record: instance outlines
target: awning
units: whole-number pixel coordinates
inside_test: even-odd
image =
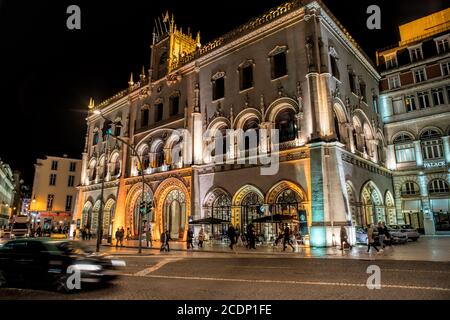
[[[217,218],[209,217],[207,218],[200,219],[198,220],[190,221],[189,224],[217,224],[230,223],[230,221]]]
[[[295,218],[295,217],[291,215],[287,215],[275,214],[276,215],[265,216],[255,219],[252,220],[252,223],[299,223],[299,220]]]

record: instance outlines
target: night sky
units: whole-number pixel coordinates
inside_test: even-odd
[[[237,0],[215,1],[138,0],[116,1],[42,0],[36,1],[0,0],[0,71],[1,141],[0,158],[11,165],[12,169],[21,171],[27,184],[32,185],[35,159],[47,155],[81,157],[86,127],[85,122],[87,106],[90,96],[98,103],[126,87],[132,70],[137,78],[143,64],[148,70],[154,18],[168,10],[175,15],[175,22],[185,30],[190,27],[193,34],[200,30],[203,44],[223,34],[272,7],[285,2],[281,0]],[[397,25],[445,8],[445,1],[433,0],[325,0],[323,1],[374,61],[376,49],[397,43],[398,39]],[[372,4],[380,5],[382,14],[382,28],[379,32],[366,29],[366,7]],[[73,3],[81,7],[81,30],[68,30],[66,26],[66,8]]]

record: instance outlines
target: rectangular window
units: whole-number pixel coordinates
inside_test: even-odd
[[[416,47],[418,48],[410,49],[410,52],[411,62],[415,62],[423,59],[423,57],[421,47]]]
[[[225,89],[224,85],[225,87],[224,77],[221,77],[213,81],[213,100],[217,100],[222,98],[224,97]]]
[[[422,109],[430,107],[429,95],[430,94],[426,91],[422,92],[418,92],[418,96],[419,104],[420,108]]]
[[[248,65],[248,66],[240,68],[240,91],[245,90],[253,87],[253,67],[252,65]]]
[[[72,207],[72,203],[73,197],[72,195],[67,195],[66,198],[65,211],[71,211]]]
[[[74,185],[75,176],[69,175],[68,178],[68,187],[73,187]]]
[[[155,105],[156,113],[155,118],[155,122],[159,122],[163,120],[163,103],[158,103],[160,104]]]
[[[426,80],[426,76],[425,69],[419,69],[414,71],[414,78],[416,83],[418,83],[422,82]]]
[[[390,55],[386,55],[385,57],[386,69],[388,69],[392,68],[397,67],[397,63],[396,54],[392,54]]]
[[[271,57],[272,67],[272,79],[276,79],[281,77],[287,75],[287,73],[286,52],[281,52],[276,54]]]
[[[337,59],[335,56],[331,55],[330,54],[330,58],[331,66],[332,76],[339,80],[340,78],[340,74],[338,66]]]
[[[180,99],[178,95],[174,96],[173,95],[170,99],[170,116],[174,116],[178,114],[179,112],[179,101]]]
[[[360,88],[360,96],[362,97],[362,101],[366,102],[367,104],[366,91],[366,84],[364,82],[360,82],[359,84]]]
[[[379,110],[378,109],[378,97],[374,95],[372,98],[373,107],[373,111],[378,114]]]
[[[422,141],[422,146],[423,158],[426,160],[434,159],[438,159],[443,157],[443,152],[442,145],[440,140],[431,140],[427,141]]]
[[[444,38],[446,39],[438,40],[436,42],[438,54],[441,54],[449,51],[449,42],[448,38]]]
[[[415,160],[415,149],[413,143],[409,144],[395,145],[395,147],[396,159],[397,163],[410,162],[414,162]]]
[[[148,126],[149,120],[149,109],[147,108],[141,110],[141,127],[145,127]]]
[[[121,131],[122,127],[118,125],[115,126],[115,131],[114,135],[117,137],[119,137],[121,135]]]
[[[446,76],[450,75],[450,62],[444,62],[446,63],[441,63],[441,68],[442,76]]]
[[[437,89],[432,89],[431,92],[433,98],[433,102],[434,106],[438,106],[444,104],[444,96],[442,87]]]
[[[53,196],[53,194],[49,194],[47,198],[47,210],[50,211],[53,209],[54,194]]]
[[[51,186],[55,186],[56,184],[56,174],[50,174],[50,180],[49,185]]]
[[[400,83],[400,79],[398,75],[390,77],[388,79],[389,88],[390,90],[394,89],[399,88],[401,84]]]
[[[349,79],[349,83],[351,91],[352,92],[356,94],[358,92],[356,92],[355,75],[354,73],[350,71],[348,74]]]
[[[57,170],[58,166],[58,161],[54,160],[53,159],[51,166],[51,170]]]
[[[69,171],[71,172],[75,172],[76,170],[76,162],[71,162],[70,165]]]
[[[404,109],[403,99],[401,98],[396,98],[398,99],[393,99],[392,104],[393,102],[393,108],[394,114],[400,114],[405,113],[405,107]]]
[[[413,95],[409,95],[405,97],[405,102],[406,110],[407,112],[411,112],[416,110],[416,103],[415,96]]]

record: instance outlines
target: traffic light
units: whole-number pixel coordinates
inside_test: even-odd
[[[141,214],[145,214],[146,210],[146,204],[145,202],[141,202],[140,205],[140,210],[139,210]]]

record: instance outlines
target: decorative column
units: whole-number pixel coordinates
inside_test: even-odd
[[[353,125],[349,123],[345,123],[345,124],[347,131],[348,141],[348,146],[351,152],[354,153],[356,149],[355,142],[353,138]]]
[[[386,158],[386,162],[388,169],[392,170],[396,169],[396,165],[395,150],[395,146],[391,144],[387,146]]]
[[[426,175],[422,172],[419,172],[418,176],[418,180],[420,189],[421,199],[421,203],[424,220],[424,227],[426,235],[434,235],[435,233],[434,217],[430,207],[430,202],[428,192]]]
[[[450,163],[450,136],[444,136],[443,138],[442,136],[443,143],[444,155],[447,165],[449,165]]]
[[[415,153],[416,163],[417,167],[423,167],[423,158],[421,144],[420,140],[416,141],[414,141],[414,145]]]

